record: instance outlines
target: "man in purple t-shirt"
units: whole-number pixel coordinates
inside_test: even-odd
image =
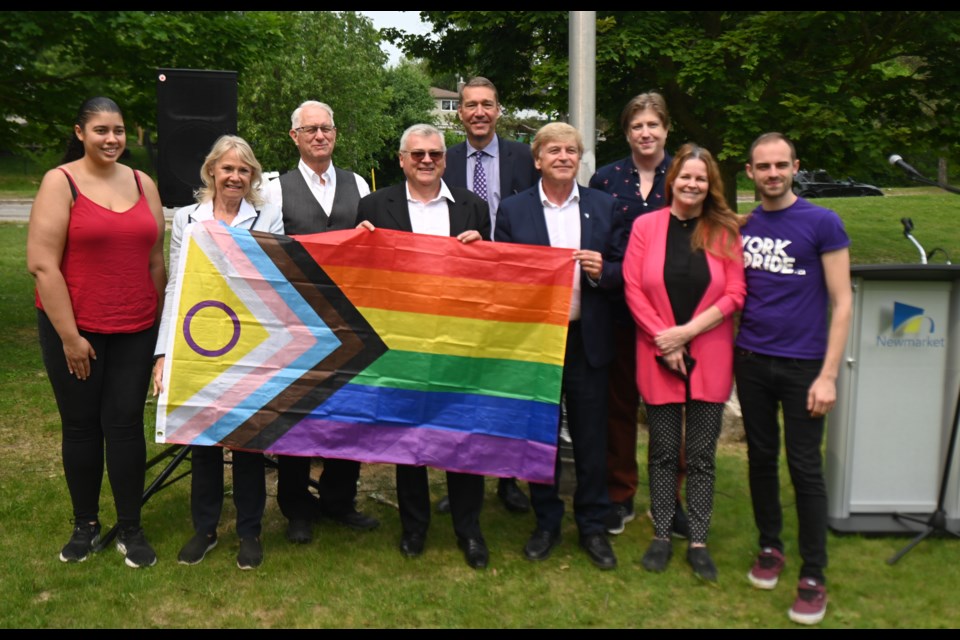
[[[747,440],[751,496],[761,550],[748,577],[754,587],[773,590],[785,565],[779,475],[780,427],[778,416],[782,408],[784,440],[789,471],[796,496],[801,564],[796,599],[788,614],[792,621],[803,624],[817,624],[824,618],[827,602],[824,571],[827,564],[827,498],[821,452],[825,418],[836,402],[836,381],[853,311],[849,267],[849,240],[838,214],[794,195],[791,183],[800,166],[793,144],[780,133],[766,133],[753,142],[746,170],[762,198],[742,229],[747,294],[736,344],[735,376]]]

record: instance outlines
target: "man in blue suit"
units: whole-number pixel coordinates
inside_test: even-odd
[[[529,188],[537,183],[539,176],[528,145],[500,138],[495,132],[501,109],[496,88],[489,79],[477,76],[460,87],[458,113],[468,140],[448,148],[446,168],[442,179],[450,186],[468,189],[487,201],[491,217],[491,237],[495,222],[495,215],[501,199]],[[513,478],[501,478],[498,482],[497,495],[508,510],[517,514],[530,511],[530,503]],[[449,512],[449,500],[445,495],[437,504],[438,512]]]
[[[622,288],[622,263],[626,238],[622,217],[616,211],[616,203],[612,196],[597,190],[581,187],[575,183],[584,146],[579,131],[566,123],[552,123],[540,128],[534,139],[531,152],[542,177],[538,185],[501,201],[494,236],[496,241],[570,248],[576,267],[562,381],[575,462],[576,486],[574,497],[574,514],[581,545],[595,565],[602,569],[615,569],[617,560],[607,538],[604,521],[612,507],[606,487],[606,455],[608,368],[614,358],[611,294]],[[523,549],[529,560],[545,560],[560,540],[564,504],[558,493],[561,466],[558,459],[555,479],[552,485],[530,483],[531,500],[538,525]]]

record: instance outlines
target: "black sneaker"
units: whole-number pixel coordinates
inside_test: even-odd
[[[136,527],[121,530],[118,535],[116,548],[125,555],[125,564],[132,568],[137,568],[153,566],[157,561],[156,553],[147,541],[142,528]]]
[[[263,561],[263,552],[261,543],[258,537],[247,537],[240,540],[240,546],[237,558],[237,566],[242,570],[249,570],[259,567]]]
[[[86,523],[77,523],[74,528],[73,533],[69,541],[63,548],[60,553],[59,558],[62,562],[84,562],[100,541],[101,526],[98,521],[92,524]]]
[[[625,529],[625,525],[635,519],[634,503],[630,501],[625,503],[612,503],[610,511],[604,520],[604,525],[608,533],[614,535],[620,535]]]
[[[178,563],[186,565],[195,565],[200,563],[208,552],[217,546],[218,540],[215,533],[211,536],[201,533],[197,533],[183,546],[178,555]]]

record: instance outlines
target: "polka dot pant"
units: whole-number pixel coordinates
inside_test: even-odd
[[[712,516],[715,476],[715,454],[722,424],[724,404],[698,401],[691,401],[686,404],[686,497],[690,528],[690,543],[705,544]],[[683,440],[684,418],[684,404],[675,403],[662,405],[646,405],[649,428],[648,462],[651,508],[656,538],[670,539],[676,500],[680,452]]]

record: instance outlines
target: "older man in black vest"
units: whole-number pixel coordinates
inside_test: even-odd
[[[371,191],[363,178],[352,172],[334,167],[332,159],[337,133],[331,107],[318,101],[305,101],[292,114],[290,136],[299,149],[301,158],[298,167],[270,182],[265,190],[267,201],[279,205],[282,210],[285,233],[292,236],[355,228],[358,202]],[[283,514],[288,520],[287,539],[295,543],[309,543],[312,539],[312,525],[318,516],[360,530],[370,530],[379,526],[379,520],[357,511],[355,504],[360,465],[357,461],[325,458],[319,481],[319,503],[309,491],[311,457],[278,456],[278,479],[277,500]]]

